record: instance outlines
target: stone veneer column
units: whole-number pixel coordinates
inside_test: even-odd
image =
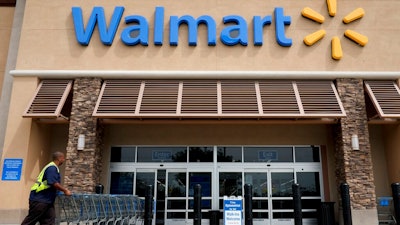
[[[101,78],[78,78],[74,81],[72,107],[69,125],[69,138],[67,147],[64,183],[69,189],[76,193],[90,193],[95,191],[95,185],[100,181],[101,167],[101,152],[102,129],[97,119],[92,117],[92,115],[101,87]],[[78,134],[85,134],[85,146],[84,150],[77,150]]]
[[[356,217],[363,217],[364,214],[369,215],[371,211],[376,213],[376,199],[370,145],[365,102],[364,95],[363,81],[360,79],[337,79],[337,86],[339,95],[347,115],[346,118],[342,118],[336,128],[336,144],[335,148],[336,168],[336,174],[338,189],[340,184],[344,182],[349,183],[352,213],[353,219],[353,224],[362,224],[363,218]],[[351,138],[353,134],[358,134],[360,150],[353,150],[351,144]],[[364,224],[377,224],[373,219],[376,215],[372,215],[372,220]],[[363,213],[357,213],[357,210],[363,211]]]

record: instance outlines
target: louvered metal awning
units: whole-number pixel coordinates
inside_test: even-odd
[[[62,115],[64,105],[70,93],[72,86],[73,80],[44,80],[40,82],[40,83],[36,91],[35,95],[29,104],[22,117],[31,118],[57,118],[61,117],[66,119],[65,115]]]
[[[346,116],[342,104],[332,81],[324,80],[301,80],[297,81],[283,80],[105,80],[94,111],[93,116],[100,118],[337,118]]]
[[[380,118],[400,118],[400,90],[398,86],[395,81],[389,80],[377,80],[371,81],[364,81],[366,91],[372,102]]]

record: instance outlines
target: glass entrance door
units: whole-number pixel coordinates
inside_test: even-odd
[[[294,169],[265,169],[261,170],[257,169],[235,168],[220,168],[218,173],[219,177],[219,209],[223,210],[223,196],[244,196],[243,184],[252,184],[253,196],[253,223],[257,225],[274,224],[284,225],[285,224],[293,224],[292,185],[294,183],[295,177]]]
[[[292,188],[292,184],[294,184],[295,179],[293,170],[278,170],[272,169],[269,171],[270,175],[270,179],[269,181],[270,185],[269,194],[270,199],[269,203],[270,209],[269,211],[270,215],[270,220],[271,224],[276,225],[282,225],[286,224],[290,225],[293,224],[293,207]]]
[[[204,168],[197,171],[195,170],[173,169],[167,169],[167,176],[165,202],[165,216],[164,214],[165,224],[171,224],[175,225],[184,224],[190,224],[193,220],[194,190],[197,184],[201,184],[202,202],[201,204],[202,208],[202,217],[203,219],[202,224],[206,224],[207,218],[207,213],[212,207],[213,180],[212,175],[213,173],[208,168]]]
[[[323,197],[321,167],[319,149],[312,147],[216,147],[212,148],[208,147],[202,150],[198,148],[189,148],[179,147],[175,155],[174,148],[153,148],[143,150],[149,157],[136,158],[130,159],[133,163],[122,162],[121,158],[113,159],[110,169],[110,194],[132,194],[144,198],[147,186],[152,184],[154,198],[156,203],[153,221],[153,225],[184,225],[193,223],[194,188],[196,184],[200,184],[202,188],[202,225],[209,225],[209,210],[219,210],[222,225],[223,196],[244,196],[244,184],[252,184],[253,190],[253,225],[294,225],[292,199],[292,183],[298,183],[302,194],[303,218],[303,225],[316,224],[316,212]],[[192,151],[196,154],[191,157],[183,153]],[[203,157],[196,157],[202,152],[206,152]],[[165,162],[168,158],[173,161]],[[161,162],[152,162],[157,159]],[[127,151],[131,153],[130,147]]]

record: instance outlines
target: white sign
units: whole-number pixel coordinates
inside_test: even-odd
[[[224,196],[224,225],[242,225],[242,213],[243,207],[242,198],[241,196],[237,197],[230,197]]]

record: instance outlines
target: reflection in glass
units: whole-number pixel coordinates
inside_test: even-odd
[[[112,147],[111,150],[111,162],[135,162],[135,147]]]
[[[169,172],[168,175],[168,197],[186,197],[186,173],[184,172]]]
[[[273,214],[273,218],[276,219],[280,219],[293,218],[294,216],[293,212],[274,212]]]
[[[227,196],[241,196],[242,194],[242,174],[239,172],[220,172],[219,175],[219,195],[220,197]]]
[[[290,200],[273,200],[272,203],[273,206],[272,206],[274,210],[281,209],[293,209],[293,201],[292,199]]]
[[[133,194],[133,187],[134,173],[132,172],[112,172],[111,175],[110,194]]]
[[[294,174],[291,172],[275,172],[271,173],[272,196],[275,197],[290,197],[292,193],[292,185],[294,182]]]
[[[158,171],[157,169],[157,177],[156,188],[157,186],[156,195],[156,202],[157,200],[156,209],[156,225],[164,225],[165,221],[164,220],[165,204],[166,184],[166,170],[159,169]]]
[[[187,151],[186,147],[139,147],[138,146],[137,151],[138,162],[187,162]]]
[[[170,219],[185,219],[185,212],[168,212],[167,214],[167,218]]]
[[[194,193],[194,188],[196,184],[200,184],[201,186],[202,197],[211,197],[211,188],[212,184],[211,179],[211,173],[209,172],[190,172],[189,175],[189,196],[193,197]]]
[[[211,200],[202,200],[201,203],[201,209],[211,209]],[[189,209],[193,209],[194,207],[194,200],[189,200]]]
[[[186,200],[168,200],[167,203],[167,208],[170,209],[186,209]]]
[[[268,218],[268,212],[253,212],[253,218],[256,219],[264,219]]]
[[[319,147],[315,146],[310,146],[308,147],[295,147],[295,158],[296,162],[320,162]]]
[[[297,183],[299,184],[302,197],[303,196],[321,196],[320,187],[319,173],[317,172],[297,172]]]
[[[254,210],[259,209],[268,209],[268,200],[254,200],[253,198],[252,205]]]
[[[136,175],[136,185],[135,194],[141,197],[145,197],[146,189],[148,185],[152,185],[154,187],[155,174],[151,172],[138,172]]]
[[[253,197],[267,197],[268,195],[268,190],[267,173],[245,173],[245,183],[248,184],[252,184],[253,188]]]
[[[189,162],[213,162],[213,147],[189,147]]]
[[[247,162],[293,162],[293,148],[291,147],[244,147],[244,161]]]
[[[224,147],[222,146],[217,148],[217,157],[218,162],[242,162],[242,148],[240,147]]]

